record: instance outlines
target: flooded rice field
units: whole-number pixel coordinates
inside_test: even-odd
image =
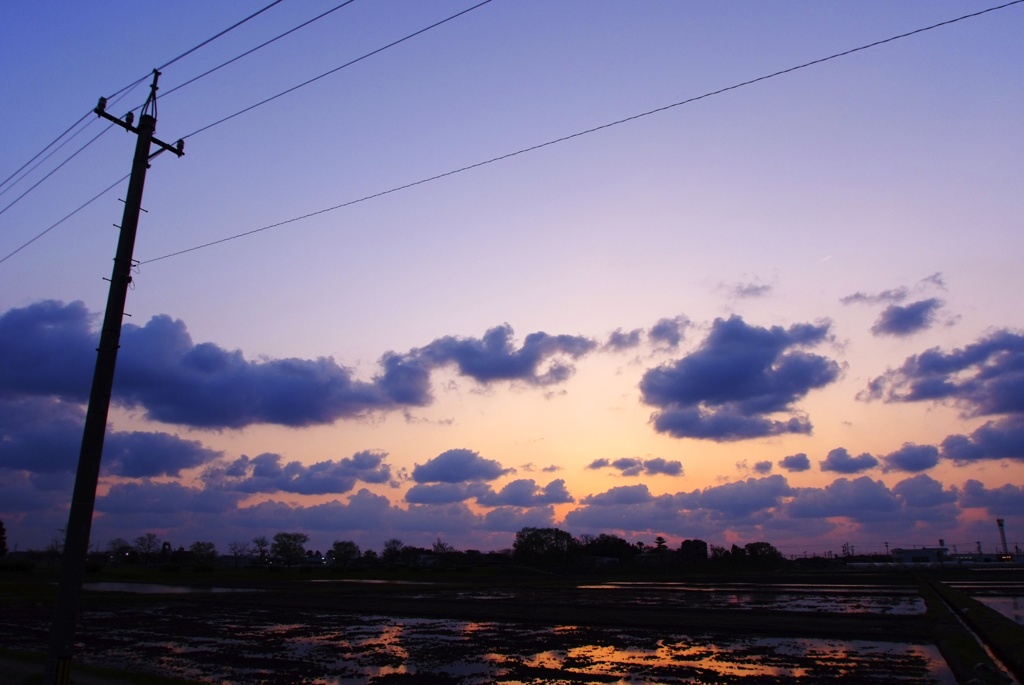
[[[953,587],[968,594],[980,602],[999,612],[1019,624],[1024,625],[1024,582],[1018,581],[990,581],[958,582],[949,583]]]
[[[356,595],[325,595],[307,603],[291,596],[293,590],[263,594],[137,595],[94,593],[79,622],[80,655],[76,660],[136,672],[172,675],[200,683],[272,685],[298,683],[325,685],[423,683],[442,685],[607,683],[617,685],[696,683],[831,683],[837,679],[859,682],[951,685],[956,681],[936,647],[926,640],[887,635],[864,639],[811,636],[769,636],[755,632],[699,629],[703,601],[717,606],[706,613],[755,616],[766,607],[791,610],[800,624],[802,612],[876,612],[880,615],[914,608],[905,588],[880,588],[875,595],[860,589],[787,587],[770,593],[742,587],[680,587],[670,584],[610,584],[584,587],[558,595],[563,606],[556,621],[467,620],[464,616],[424,618],[422,602],[432,601],[485,615],[489,605],[544,603],[543,591],[501,589],[431,593],[424,599],[417,590],[385,601],[406,603],[410,613],[377,614],[357,606]],[[11,649],[26,649],[45,643],[47,624],[44,615],[0,617],[0,636]],[[691,601],[687,623],[645,622],[646,613],[658,611],[674,616],[670,601]],[[618,620],[581,623],[584,606],[607,601]],[[905,620],[890,616],[879,621]]]
[[[729,584],[657,583],[616,582],[603,584],[583,586],[579,589],[594,591],[602,590],[623,592],[639,604],[676,604],[690,607],[760,609],[801,612],[816,611],[845,614],[856,613],[895,615],[919,615],[924,613],[925,605],[916,588],[896,585],[865,586],[861,585],[776,584],[735,583]]]

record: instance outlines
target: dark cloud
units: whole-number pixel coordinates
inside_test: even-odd
[[[525,527],[545,528],[555,526],[554,510],[551,506],[545,507],[522,508],[508,506],[496,508],[486,513],[483,518],[483,527],[490,531],[497,531],[505,533],[514,533]]]
[[[618,470],[624,476],[657,475],[679,476],[683,475],[682,463],[676,460],[669,461],[662,458],[645,459],[635,458],[621,458],[616,460],[600,459],[592,461],[586,468],[590,469],[611,468]]]
[[[860,395],[861,399],[882,399],[888,402],[951,401],[960,404],[968,416],[1024,413],[1024,336],[1002,329],[971,345],[946,353],[934,348],[908,358],[899,369],[891,370],[871,381],[867,392]]]
[[[536,385],[547,385],[564,381],[574,373],[574,368],[566,359],[578,359],[597,347],[593,340],[581,336],[555,335],[539,332],[527,335],[519,349],[513,347],[513,329],[508,324],[487,330],[481,339],[450,337],[439,338],[423,348],[414,351],[409,354],[429,367],[455,364],[461,373],[483,384],[506,380],[517,380]]]
[[[477,502],[484,506],[492,506],[533,507],[576,502],[574,498],[567,492],[564,479],[557,479],[542,488],[533,479],[521,479],[510,482],[498,492],[491,491],[477,496]]]
[[[956,503],[957,493],[951,490],[944,490],[942,484],[925,474],[920,474],[899,482],[892,488],[892,492],[903,500],[907,506],[917,508],[931,508]]]
[[[92,372],[95,365],[98,337],[91,329],[94,318],[82,302],[74,302],[68,305],[55,301],[44,301],[19,309],[12,309],[0,315],[0,397],[15,395],[38,396],[54,396],[65,400],[85,401],[88,397]]]
[[[97,511],[106,514],[132,514],[140,512],[163,515],[183,512],[213,514],[220,514],[234,510],[244,496],[240,493],[228,493],[206,489],[186,487],[177,482],[163,483],[142,480],[142,481],[113,485],[106,494],[97,498],[96,505]]]
[[[412,479],[417,483],[460,483],[474,481],[489,481],[513,472],[511,468],[503,468],[499,462],[483,458],[477,452],[466,449],[452,449],[444,452],[423,464],[417,464],[413,470]]]
[[[965,508],[984,508],[993,516],[1019,516],[1024,509],[1024,487],[1012,484],[1008,484],[995,488],[989,488],[977,480],[971,479],[966,482],[960,494],[959,504]]]
[[[829,325],[798,324],[786,329],[777,326],[769,329],[747,325],[740,317],[734,316],[727,320],[717,319],[708,337],[695,352],[675,362],[647,371],[641,382],[643,401],[661,409],[652,416],[656,430],[678,437],[693,437],[725,441],[792,433],[810,433],[812,424],[804,417],[794,415],[784,419],[770,418],[771,414],[794,411],[793,404],[813,389],[825,386],[838,378],[841,369],[835,361],[797,349],[827,340]]]
[[[853,480],[840,478],[824,488],[799,488],[794,491],[792,500],[784,507],[789,516],[796,518],[847,517],[855,521],[864,522],[883,520],[891,520],[899,514],[901,504],[898,498],[881,482],[863,476]]]
[[[252,493],[266,493],[285,492],[308,495],[339,494],[351,491],[359,481],[370,483],[387,483],[391,477],[390,466],[385,463],[386,453],[364,451],[336,461],[331,460],[318,462],[308,466],[298,461],[284,462],[280,454],[265,453],[252,458],[243,455],[222,469],[211,469],[204,477],[211,486],[239,492]]]
[[[0,399],[0,469],[28,470],[37,475],[45,473],[72,473],[76,470],[82,442],[85,414],[81,406],[50,397],[25,397],[18,399]],[[220,452],[205,448],[197,441],[186,440],[164,432],[123,432],[108,430],[104,443],[102,466],[102,474],[134,478],[165,476],[179,476],[183,470],[202,466],[221,456]]]
[[[482,489],[480,483],[419,483],[410,488],[405,495],[406,502],[417,504],[446,504],[465,501],[483,492],[486,488]]]
[[[784,477],[779,474],[763,478],[751,478],[678,495],[679,506],[684,509],[703,509],[710,510],[714,516],[730,518],[745,518],[756,512],[779,506],[785,498],[791,495],[793,490]]]
[[[141,326],[127,324],[123,327],[113,402],[143,410],[147,418],[166,423],[211,428],[235,428],[264,423],[299,427],[327,423],[380,411],[402,410],[431,403],[430,372],[436,367],[455,363],[460,372],[484,384],[498,380],[519,380],[540,386],[558,383],[573,375],[572,361],[596,348],[596,342],[579,336],[528,334],[519,350],[512,347],[512,330],[508,325],[488,330],[481,340],[444,337],[408,354],[387,353],[380,359],[380,371],[370,382],[354,379],[353,372],[329,358],[248,361],[239,350],[227,350],[212,343],[193,343],[184,322],[160,315]],[[54,397],[82,403],[87,399],[98,336],[92,329],[93,317],[79,301],[68,305],[49,300],[0,315],[0,397]]]
[[[581,499],[581,504],[589,506],[613,506],[638,504],[650,501],[652,496],[647,486],[643,484],[615,487],[605,492],[587,496]]]
[[[641,329],[637,329],[627,332],[618,329],[609,335],[604,347],[609,350],[618,351],[636,348],[640,344],[642,331]]]
[[[759,461],[754,463],[753,469],[755,472],[764,475],[769,474],[773,468],[773,463],[769,460],[765,460],[763,461]]]
[[[127,432],[112,432],[105,439],[103,453],[103,464],[106,471],[113,475],[132,478],[148,478],[160,476],[181,476],[181,471],[205,465],[222,456],[222,452],[206,448],[198,441],[185,440],[167,433]]]
[[[934,446],[905,443],[900,449],[881,458],[885,471],[895,471],[916,472],[925,471],[937,465],[939,460],[939,450]]]
[[[864,453],[856,457],[851,456],[845,448],[836,448],[829,452],[825,460],[820,462],[821,471],[849,474],[855,474],[878,466],[879,462],[874,456]]]
[[[1014,416],[996,421],[988,421],[968,436],[960,434],[950,435],[943,440],[941,447],[943,456],[961,464],[982,460],[1009,459],[1024,462],[1024,416]]]
[[[810,460],[805,453],[798,453],[796,454],[787,456],[780,460],[779,465],[785,470],[792,472],[798,472],[810,470],[811,466]]]
[[[653,344],[673,349],[677,348],[683,339],[686,328],[690,326],[690,321],[684,316],[678,316],[673,318],[662,318],[651,327],[648,332],[648,337]]]
[[[886,335],[900,337],[905,337],[929,328],[933,323],[937,310],[942,306],[943,302],[935,297],[903,305],[894,304],[885,308],[871,330],[876,335]]]

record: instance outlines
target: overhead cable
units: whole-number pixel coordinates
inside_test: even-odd
[[[0,216],[45,181],[57,171],[73,159],[108,131],[110,130],[111,126],[107,126],[95,136],[68,157],[38,181],[7,205],[0,210]]]
[[[165,98],[169,95],[186,86],[215,72],[224,67],[237,61],[298,30],[307,26],[348,5],[356,0],[347,0],[340,4],[303,23],[296,26],[247,51],[242,53],[231,59],[162,93],[161,97]]]
[[[275,0],[268,5],[203,41],[157,68],[159,71],[174,63],[234,29],[269,9],[283,0]],[[92,108],[78,120],[30,159],[15,171],[7,178],[0,183],[0,188],[8,184],[9,181],[47,152],[50,148],[54,146],[72,130],[80,124],[93,113]],[[132,83],[118,90],[106,98],[112,104],[122,97],[128,92],[150,77],[152,72],[150,72]],[[193,81],[206,75],[206,73],[195,79]],[[24,175],[15,182],[16,183],[22,179]],[[176,89],[183,86],[178,86]]]
[[[252,235],[414,187],[534,151],[695,102],[810,67],[935,29],[1022,3],[1024,0],[1013,0],[1004,4],[958,17],[847,50],[702,94],[601,125],[564,136],[416,181],[272,224],[139,262],[147,264],[177,256]]]
[[[339,66],[279,93],[254,104],[181,137],[184,140],[203,132],[243,114],[317,81],[323,78],[390,48],[457,18],[493,1],[491,0],[484,0],[477,4],[424,28]]]
[[[97,194],[61,219],[50,226],[10,253],[0,259],[0,265],[33,243],[82,210],[129,178],[130,174],[127,174]]]

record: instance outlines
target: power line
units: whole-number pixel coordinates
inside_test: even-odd
[[[47,145],[39,152],[0,183],[0,187],[7,185],[9,181],[20,173],[20,172],[31,164],[59,141],[73,129],[85,120],[92,112],[91,110],[85,114]]]
[[[182,141],[189,138],[288,94],[317,81],[340,70],[352,65],[399,44],[457,18],[493,1],[491,0],[484,0],[477,4],[424,28],[339,66],[279,93],[254,104],[181,137]]]
[[[1004,4],[944,21],[807,62],[693,97],[528,147],[369,195],[272,224],[140,262],[146,264],[177,256],[252,235],[414,187],[541,149],[685,105],[810,67],[935,29],[1022,3],[1024,0],[1013,0]],[[224,119],[191,134],[197,133],[228,119]]]
[[[237,22],[229,27],[206,39],[198,44],[175,57],[161,66],[156,69],[161,70],[170,65],[173,64],[188,55],[192,53],[222,36],[234,29],[238,27],[269,9],[275,5],[281,2],[283,0],[274,0],[273,2],[252,14]],[[86,113],[67,129],[53,140],[52,142],[47,145],[35,155],[15,171],[8,177],[0,183],[0,188],[8,184],[9,181],[16,176],[23,170],[37,160],[41,156],[46,153],[49,149],[55,145],[63,138],[72,130],[84,121],[87,117],[93,113],[93,109],[91,109]],[[132,83],[118,90],[108,97],[107,99],[111,105],[115,103],[118,100],[124,97],[126,94],[151,76],[152,72],[150,72],[145,75]],[[36,166],[12,184],[13,185],[24,178],[24,177],[38,166],[37,164]],[[208,74],[204,74],[191,80],[193,81],[198,79]],[[173,90],[177,90],[183,86],[179,86]],[[206,73],[209,73],[221,67],[217,67],[217,68]],[[53,152],[46,157],[52,156]],[[49,173],[46,178],[53,173],[52,171],[50,175]],[[349,0],[350,3],[355,0]],[[245,54],[239,57],[234,59],[238,59]],[[38,183],[33,188],[40,184]],[[46,159],[44,158],[40,163]],[[68,160],[65,160],[65,164]],[[63,167],[63,164],[59,165]],[[21,197],[17,198],[21,200]],[[6,207],[5,209],[2,211],[6,211]],[[78,152],[82,151],[80,149]],[[1,210],[0,214],[2,214]]]
[[[217,39],[280,3],[283,0],[272,0],[274,1],[250,15],[210,37],[182,53],[155,69],[161,71],[188,55],[194,52]],[[128,89],[133,88],[150,77],[152,73],[151,71],[144,76],[110,96],[108,100]]]
[[[0,216],[49,178],[57,171],[68,163],[108,131],[112,128],[109,125],[96,135],[43,177],[2,209],[0,209]]]
[[[346,1],[295,27],[274,37],[267,41],[223,63],[164,92],[161,97],[165,98],[169,95],[200,79],[205,77],[232,63],[249,55],[298,30],[307,26],[348,5],[356,0],[346,0]]]
[[[460,16],[491,2],[491,0],[485,0],[465,10],[459,12],[449,17],[417,31],[391,43],[375,50],[347,63],[333,69],[305,82],[291,88],[272,97],[255,104],[230,116],[208,125],[182,138],[182,140],[198,133],[206,130],[231,119],[243,113],[251,110],[298,89],[304,86],[314,82],[324,77],[381,52],[423,33],[439,26]],[[180,85],[168,92],[172,92],[211,73],[216,70],[253,52],[291,33],[320,19],[334,11],[354,2],[354,0],[348,0],[340,4],[316,17],[305,22],[281,34],[259,46],[240,55],[204,73],[187,82]],[[46,229],[41,233],[37,235],[12,253],[3,258],[0,262],[1,263],[15,254],[25,247],[34,242],[38,239],[61,223],[64,219]],[[37,186],[56,171],[56,168],[53,171],[18,198],[14,201],[16,202],[33,190]],[[144,79],[141,79],[127,88],[132,88]],[[90,200],[90,203],[98,198],[107,191],[104,192]],[[126,89],[116,92],[114,98],[118,93],[125,93]],[[70,158],[60,165],[62,166],[70,160]],[[117,99],[124,98],[123,94]],[[7,209],[6,207],[0,214]],[[76,212],[85,206],[79,208]],[[222,35],[223,33],[217,35]]]
[[[127,174],[115,182],[59,220],[4,257],[0,259],[0,265],[57,227],[65,221],[69,219],[101,197],[116,187],[128,178],[130,174]]]

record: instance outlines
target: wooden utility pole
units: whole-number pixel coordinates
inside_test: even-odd
[[[133,253],[146,173],[151,158],[166,150],[180,157],[183,153],[183,140],[172,146],[155,138],[157,81],[160,73],[154,69],[150,94],[140,113],[138,127],[133,126],[133,117],[130,112],[123,121],[106,113],[106,99],[101,97],[94,113],[138,135],[113,268],[82,440],[61,565],[61,573],[46,665],[46,682],[56,685],[69,685],[76,621],[85,569],[103,446],[128,286],[132,280]],[[161,149],[150,155],[153,143]]]

